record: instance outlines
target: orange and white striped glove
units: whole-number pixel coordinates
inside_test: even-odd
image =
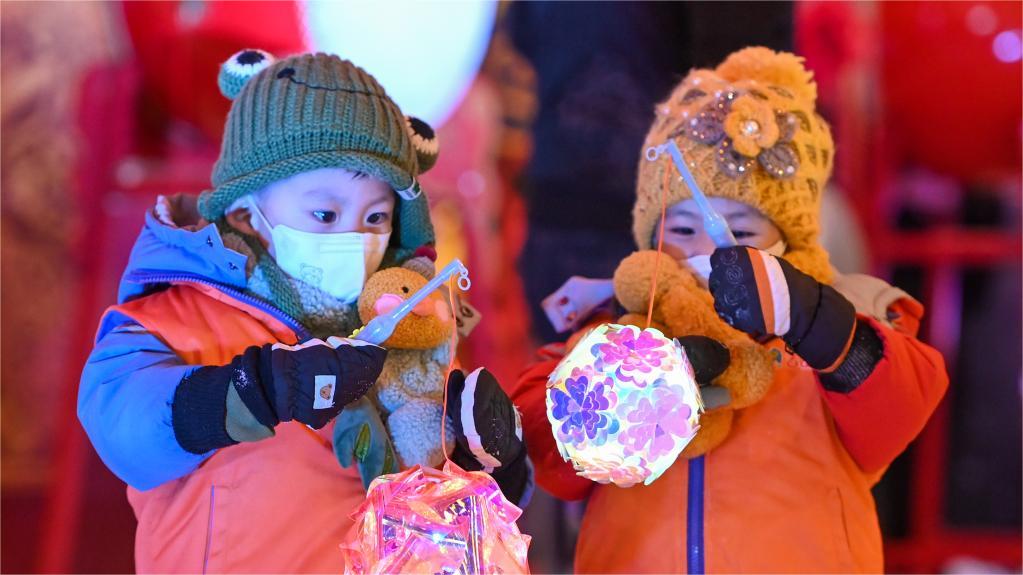
[[[853,342],[857,326],[855,309],[849,301],[833,288],[798,270],[785,260],[746,245],[717,249],[710,257],[712,269],[709,279],[709,286],[718,315],[731,326],[757,339],[773,336],[781,337],[789,348],[816,370],[826,372],[834,371],[845,359]]]

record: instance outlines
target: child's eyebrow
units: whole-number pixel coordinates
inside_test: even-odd
[[[739,211],[725,214],[725,218],[730,220],[745,219],[759,219],[763,217],[759,214],[753,213],[746,211]]]
[[[728,220],[737,219],[759,219],[763,217],[759,213],[751,212],[747,210],[742,210],[723,214],[723,216]],[[702,213],[686,208],[669,208],[668,212],[668,216],[683,216],[695,219],[702,219]]]
[[[314,200],[334,200],[336,195],[326,188],[313,188],[306,191],[303,195]]]
[[[379,199],[375,200],[368,204],[368,207],[374,207],[391,205],[389,201],[391,199],[388,197],[382,197]]]
[[[671,208],[667,211],[669,216],[684,216],[692,218],[701,218],[700,214],[686,208]]]

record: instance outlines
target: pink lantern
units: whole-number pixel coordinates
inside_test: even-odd
[[[353,513],[355,523],[342,546],[346,574],[407,573],[449,574],[462,573],[494,574],[501,573],[528,573],[527,554],[530,538],[519,531],[515,522],[522,511],[506,499],[493,479],[484,472],[467,472],[448,460],[442,471],[416,466],[399,473],[381,476],[371,483],[365,502]]]

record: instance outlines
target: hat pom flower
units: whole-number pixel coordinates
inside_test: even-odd
[[[724,131],[731,139],[735,151],[747,157],[757,157],[762,150],[772,147],[778,140],[780,131],[773,111],[767,104],[748,95],[744,95],[736,99],[732,104],[731,109],[724,121]]]

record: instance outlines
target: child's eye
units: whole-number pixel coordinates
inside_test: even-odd
[[[330,211],[318,210],[313,212],[314,217],[316,217],[320,222],[325,223],[333,223],[337,218],[336,212]]]
[[[367,222],[372,225],[377,225],[382,224],[386,222],[388,218],[388,214],[382,212],[379,212],[368,215]]]
[[[739,230],[733,230],[733,234],[736,239],[742,239],[752,237],[757,234],[754,232]]]
[[[673,227],[668,230],[672,233],[678,235],[689,236],[694,235],[694,229],[690,227]]]

